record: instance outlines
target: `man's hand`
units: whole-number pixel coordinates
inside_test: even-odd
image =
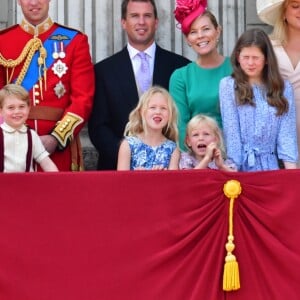
[[[55,151],[58,145],[58,142],[55,137],[54,137],[50,135],[42,135],[44,136],[40,136],[40,138],[46,150],[51,154]]]

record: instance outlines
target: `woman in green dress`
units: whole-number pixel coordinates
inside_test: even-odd
[[[179,113],[179,140],[181,150],[185,149],[184,139],[186,131],[186,125],[192,117],[200,113],[208,115],[214,118],[222,129],[219,102],[219,83],[222,78],[232,74],[232,69],[229,57],[225,57],[218,52],[218,44],[221,32],[221,28],[215,17],[207,8],[207,0],[194,1],[184,0],[176,0],[175,17],[179,24],[188,44],[197,53],[197,59],[185,66],[174,71],[170,79],[170,83],[169,90],[177,106]]]

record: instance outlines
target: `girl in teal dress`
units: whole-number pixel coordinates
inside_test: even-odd
[[[210,11],[206,10],[207,5],[206,1],[193,1],[193,7],[189,7],[190,1],[177,0],[177,6],[175,12],[175,17],[179,24],[188,44],[197,53],[197,59],[186,66],[174,71],[170,79],[169,90],[177,106],[179,113],[179,133],[180,149],[185,150],[184,140],[187,124],[192,117],[200,113],[208,115],[214,118],[218,123],[222,128],[219,104],[219,83],[222,78],[231,74],[232,70],[230,59],[218,53],[218,44],[221,32],[221,28],[218,23],[215,17]]]
[[[180,154],[177,144],[178,135],[177,124],[177,114],[176,107],[168,91],[161,87],[153,86],[141,96],[140,100],[136,108],[130,113],[129,120],[125,129],[125,137],[121,144],[119,149],[117,170],[155,170],[178,169],[179,158]]]

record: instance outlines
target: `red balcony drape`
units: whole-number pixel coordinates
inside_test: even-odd
[[[299,184],[300,170],[286,170],[255,173],[227,173],[213,170],[187,171],[84,172],[78,173],[0,174],[1,197],[0,204],[0,300],[208,300],[280,300],[284,299],[298,300],[300,296],[300,188]],[[221,289],[228,228],[228,211],[229,199],[223,194],[223,185],[230,179],[238,180],[242,187],[242,192],[234,204],[234,220],[235,254],[239,264],[241,289],[231,292],[225,292]]]

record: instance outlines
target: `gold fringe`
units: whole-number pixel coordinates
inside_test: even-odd
[[[71,166],[71,171],[84,171],[84,165],[82,152],[82,148],[80,138],[78,134],[74,139],[72,139],[70,143],[71,151],[71,161],[72,159]]]
[[[232,254],[235,248],[235,246],[233,242],[234,238],[233,233],[233,211],[234,201],[241,193],[242,189],[239,181],[235,180],[228,180],[224,186],[223,190],[225,195],[230,199],[229,214],[229,231],[228,240],[225,246],[227,253],[225,260],[224,270],[223,277],[223,291],[230,291],[237,290],[240,288],[239,267],[235,255]]]

